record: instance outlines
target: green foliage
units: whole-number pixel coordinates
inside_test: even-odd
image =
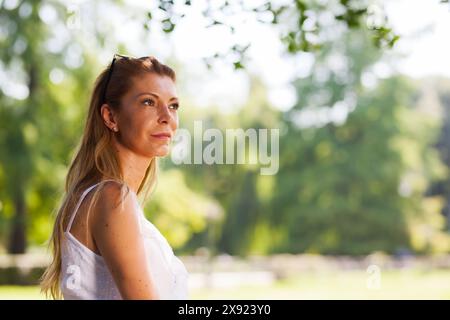
[[[287,52],[295,54],[301,51],[308,52],[317,52],[327,40],[330,26],[334,27],[340,25],[350,29],[360,29],[369,31],[373,42],[378,48],[392,48],[399,37],[391,27],[385,15],[380,20],[380,13],[369,9],[370,5],[384,11],[376,1],[330,0],[326,1],[306,0],[296,0],[291,4],[281,4],[274,1],[267,1],[262,4],[252,5],[246,3],[234,1],[224,1],[216,3],[207,3],[202,13],[207,22],[206,28],[218,26],[227,28],[232,35],[239,32],[233,24],[227,22],[225,18],[244,13],[252,16],[259,22],[272,25],[283,30],[280,34],[282,40],[286,47]],[[191,5],[190,1],[177,1],[159,0],[158,7],[147,13],[148,20],[144,23],[145,29],[151,31],[151,22],[155,20],[155,16],[161,17],[156,24],[164,33],[172,33],[176,27],[189,12]],[[233,62],[233,66],[236,70],[245,68],[247,57],[245,51],[234,45],[225,53],[217,53],[204,59],[205,64],[210,68],[213,61],[217,59],[222,60],[228,56],[237,57]],[[326,13],[330,13],[329,17],[324,17]]]
[[[156,190],[146,208],[148,219],[158,226],[158,229],[163,233],[174,248],[179,248],[187,242],[191,238],[193,233],[197,233],[203,231],[206,227],[206,221],[208,213],[212,210],[221,210],[220,205],[215,201],[204,196],[189,189],[188,185],[181,171],[176,169],[171,169],[166,171],[161,172],[158,181],[158,185]]]
[[[317,59],[310,76],[297,82],[299,102],[288,114],[290,119],[288,131],[282,139],[280,172],[277,176],[273,206],[272,220],[276,225],[285,226],[287,237],[280,242],[276,251],[361,255],[378,250],[393,253],[403,249],[418,250],[413,239],[418,235],[414,231],[414,220],[418,217],[426,218],[431,212],[425,209],[427,200],[423,198],[428,184],[435,176],[428,174],[440,162],[428,152],[433,141],[432,131],[436,131],[437,125],[411,107],[416,88],[403,78],[397,77],[379,81],[375,89],[369,90],[362,85],[361,78],[379,58],[379,54],[368,42],[368,37],[362,31],[345,34],[341,43],[330,44]],[[343,102],[351,110],[344,124],[329,122],[322,126],[299,127],[298,118],[303,112],[322,106],[334,106]],[[345,57],[348,62],[342,76],[331,71],[325,81],[317,81],[316,76],[329,60],[329,55]],[[420,185],[407,178],[412,176],[423,178]],[[347,99],[350,93],[358,100]],[[439,231],[439,225],[429,228]],[[401,190],[406,184],[408,191]]]

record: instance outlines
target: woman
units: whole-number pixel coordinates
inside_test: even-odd
[[[156,228],[146,219],[136,196],[144,193],[144,202],[155,183],[158,157],[166,156],[169,151],[169,144],[178,126],[178,102],[175,85],[176,76],[173,70],[153,57],[132,58],[116,54],[111,64],[97,79],[92,95],[87,119],[81,143],[68,171],[63,199],[57,215],[51,239],[54,259],[43,275],[41,286],[43,291],[54,298],[75,299],[187,299],[187,272],[182,262],[176,257],[167,241]]]

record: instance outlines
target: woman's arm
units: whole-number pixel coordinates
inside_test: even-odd
[[[93,221],[92,228],[92,233],[98,249],[103,257],[114,279],[123,299],[159,299],[148,267],[143,239],[140,232],[138,213],[135,202],[131,194],[127,194],[124,200],[123,206],[119,205],[120,193],[120,186],[115,183],[107,183],[100,192],[98,203],[94,208],[95,212],[92,217]]]

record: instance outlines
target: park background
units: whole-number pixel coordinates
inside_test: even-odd
[[[191,272],[190,283],[191,299],[450,299],[450,287],[450,45],[450,9],[448,1],[430,0],[349,1],[345,0],[244,1],[167,1],[130,1],[0,0],[0,299],[43,299],[36,284],[48,260],[46,242],[51,232],[54,210],[61,196],[68,165],[82,133],[90,92],[95,78],[117,52],[137,56],[153,55],[176,70],[180,102],[180,128],[192,129],[194,121],[200,120],[209,128],[278,128],[280,132],[279,171],[274,175],[261,175],[257,165],[176,165],[167,158],[162,161],[157,189],[145,209],[146,217],[158,227]]]

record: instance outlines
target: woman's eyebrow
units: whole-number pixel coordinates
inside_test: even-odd
[[[137,98],[140,96],[145,95],[151,95],[157,98],[159,98],[159,95],[155,93],[149,92],[143,92],[138,94],[134,97]],[[174,100],[178,100],[178,98],[177,97],[173,97],[169,99],[169,101]]]

